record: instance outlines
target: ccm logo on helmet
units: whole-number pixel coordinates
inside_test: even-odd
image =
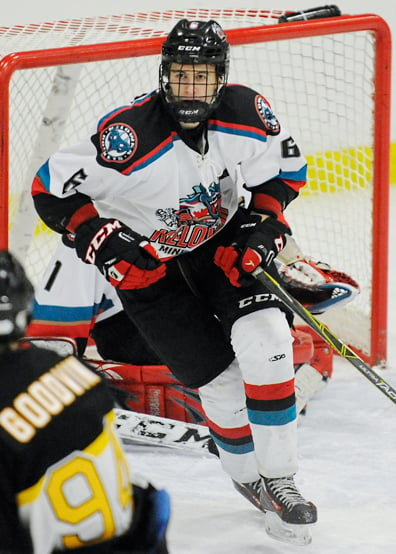
[[[179,45],[177,49],[180,51],[195,51],[199,52],[201,50],[201,46],[182,45]]]

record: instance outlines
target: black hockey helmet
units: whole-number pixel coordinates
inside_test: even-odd
[[[203,21],[190,21],[182,18],[172,29],[162,46],[162,54],[160,68],[160,89],[167,107],[178,121],[193,123],[206,120],[213,109],[218,105],[228,78],[230,50],[225,34],[221,26],[215,20]],[[216,67],[217,88],[210,103],[196,99],[179,101],[173,97],[169,81],[170,67],[172,63],[192,65],[201,64],[210,64]]]
[[[21,338],[24,334],[31,317],[34,294],[34,290],[22,266],[12,254],[7,250],[0,250],[0,343],[7,343]]]

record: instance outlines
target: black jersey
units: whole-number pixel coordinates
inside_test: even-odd
[[[125,532],[130,526],[132,514],[131,488],[126,460],[113,428],[113,399],[102,379],[73,356],[62,358],[51,351],[27,345],[0,354],[0,450],[0,547],[2,552],[49,554],[55,550],[72,549],[108,540]]]

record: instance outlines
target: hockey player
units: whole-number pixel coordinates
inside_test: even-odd
[[[128,464],[114,430],[113,400],[103,380],[73,356],[61,357],[54,352],[38,348],[19,340],[24,334],[30,316],[33,298],[33,289],[18,261],[7,250],[0,252],[0,447],[0,534],[1,552],[5,554],[48,554],[67,551],[101,554],[167,554],[166,529],[169,516],[169,499],[166,491],[160,491],[147,483],[130,482]]]
[[[274,259],[291,233],[282,211],[296,198],[306,179],[306,162],[293,138],[277,119],[266,99],[258,92],[241,85],[227,85],[230,48],[222,28],[215,22],[180,20],[163,43],[159,89],[138,98],[130,105],[116,108],[99,121],[96,134],[54,155],[38,170],[32,189],[36,210],[49,227],[62,234],[72,233],[77,254],[85,263],[95,265],[116,289],[125,311],[149,345],[183,385],[199,389],[201,402],[224,469],[235,482],[256,489],[266,510],[265,525],[268,532],[277,538],[303,544],[310,542],[309,526],[318,520],[315,506],[301,495],[293,479],[297,468],[297,433],[290,314],[278,298],[268,292],[250,275],[259,265],[275,273]],[[241,178],[253,196],[247,210],[239,208],[237,185]]]
[[[150,348],[132,321],[126,316],[115,289],[94,266],[82,263],[76,255],[73,242],[62,236],[41,280],[36,287],[32,318],[27,330],[28,337],[68,337],[74,340],[80,357],[85,355],[98,371],[102,371],[114,386],[113,392],[118,392],[117,402],[129,409],[196,423],[205,421],[197,392],[181,384]],[[359,290],[357,284],[346,274],[332,269],[326,264],[314,261],[302,253],[290,234],[285,247],[276,259],[284,286],[314,313],[319,313],[352,300]],[[296,370],[295,384],[297,413],[306,412],[307,402],[328,383],[332,375],[332,353],[316,335],[310,339],[306,328],[292,328],[294,365]],[[94,348],[86,349],[87,344],[95,348],[103,360],[98,359]]]
[[[148,345],[130,318],[126,316],[116,290],[94,266],[82,263],[76,254],[73,241],[65,234],[59,242],[40,281],[35,288],[35,295],[31,322],[28,327],[27,334],[34,337],[71,337],[76,343],[79,356],[83,356],[90,339],[93,339],[98,352],[104,360],[111,360],[138,365],[163,365],[158,357]],[[275,260],[279,267],[280,277],[284,285],[294,296],[314,313],[317,314],[350,301],[358,294],[359,288],[356,282],[345,273],[333,269],[326,263],[314,261],[303,253],[293,238],[289,235],[286,241],[286,246]]]

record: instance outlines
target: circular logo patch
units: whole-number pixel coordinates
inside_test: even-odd
[[[256,98],[256,108],[259,115],[263,122],[265,127],[270,133],[274,134],[278,134],[280,131],[280,125],[276,117],[272,111],[269,105],[263,97],[258,95]]]
[[[137,146],[137,138],[135,133],[132,128],[124,124],[113,124],[103,130],[100,137],[102,156],[109,161],[123,162],[133,155]]]

